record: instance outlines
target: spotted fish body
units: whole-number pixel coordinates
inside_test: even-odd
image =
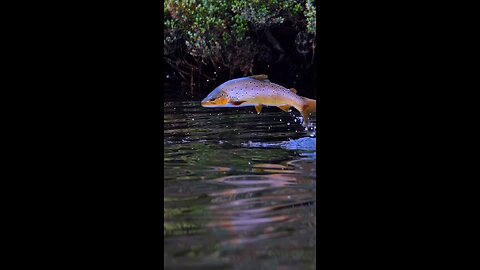
[[[305,121],[308,121],[308,117],[316,111],[316,101],[311,99],[305,98],[297,95],[295,89],[288,89],[282,86],[270,82],[265,74],[231,80],[222,84],[213,90],[201,103],[203,107],[237,107],[254,106],[259,114],[264,106],[276,106],[287,112],[291,106],[295,108],[304,116]]]

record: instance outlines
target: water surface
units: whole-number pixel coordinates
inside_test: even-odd
[[[229,108],[202,108],[199,102],[164,102],[164,266],[168,269],[315,269],[316,213],[316,142],[313,131],[306,131],[300,124],[299,112],[286,113],[277,108],[265,108],[259,116],[253,107],[235,109]]]

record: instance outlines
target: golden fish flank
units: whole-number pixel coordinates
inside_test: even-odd
[[[261,112],[263,106],[274,106],[278,107],[284,111],[288,111],[292,107],[296,108],[303,116],[306,121],[308,117],[316,112],[316,101],[297,95],[295,88],[288,89],[269,81],[267,75],[256,75],[254,76],[241,78],[228,81],[215,88],[200,104],[204,107],[234,107],[255,106],[257,113]]]

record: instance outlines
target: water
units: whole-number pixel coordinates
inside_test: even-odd
[[[202,108],[199,102],[165,102],[164,107],[164,264],[166,269],[315,269],[316,227],[316,140],[312,131],[307,132],[300,124],[299,113],[295,111],[287,113],[277,108],[265,108],[259,116],[251,106],[239,109],[223,108]]]

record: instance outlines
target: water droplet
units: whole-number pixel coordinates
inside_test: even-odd
[[[194,119],[195,118],[192,118],[192,122]]]
[[[287,123],[288,127],[290,124],[291,123]]]

